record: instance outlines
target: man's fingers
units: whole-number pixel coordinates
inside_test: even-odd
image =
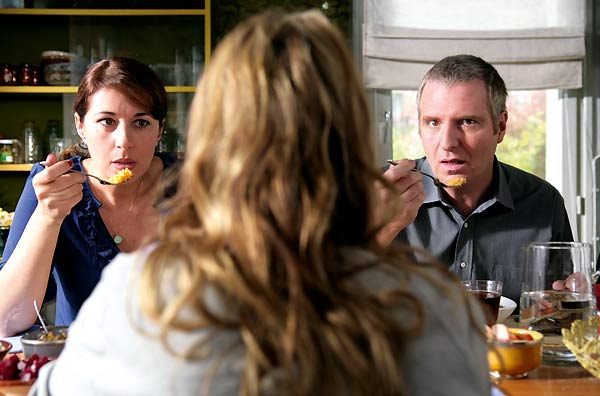
[[[407,202],[411,202],[417,200],[423,200],[425,195],[423,188],[421,184],[422,180],[419,178],[416,182],[409,185],[407,187],[401,194],[403,200]]]
[[[391,165],[384,174],[387,179],[393,182],[398,179],[407,176],[415,166],[415,160],[402,159],[404,160],[394,160],[395,165]]]

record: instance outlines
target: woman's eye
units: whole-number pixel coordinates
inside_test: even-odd
[[[107,119],[103,119],[99,120],[99,124],[100,123],[106,126],[111,126],[115,125],[115,121],[109,118],[105,118]]]
[[[146,126],[150,125],[150,122],[146,120],[142,119],[140,119],[135,121],[134,120],[134,124],[139,127],[142,128],[146,127]]]

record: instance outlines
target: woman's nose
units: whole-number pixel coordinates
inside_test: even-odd
[[[132,134],[130,130],[125,123],[119,123],[117,128],[113,133],[115,137],[115,143],[117,147],[131,147],[133,143]]]

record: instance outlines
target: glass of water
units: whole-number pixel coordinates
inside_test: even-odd
[[[563,362],[576,361],[575,357],[562,342],[561,329],[570,327],[572,322],[579,319],[586,319],[595,313],[596,304],[593,289],[593,263],[590,244],[573,242],[534,242],[526,247],[526,261],[522,269],[522,292],[520,302],[520,322],[522,327],[542,333],[544,337],[542,359],[547,362]]]

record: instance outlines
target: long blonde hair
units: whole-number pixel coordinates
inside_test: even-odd
[[[233,30],[218,47],[201,80],[191,108],[186,154],[178,186],[159,231],[159,242],[144,267],[140,287],[143,311],[162,325],[163,336],[172,330],[237,329],[246,349],[245,371],[241,380],[243,394],[262,394],[261,381],[276,372],[282,372],[279,385],[286,393],[302,395],[368,394],[403,395],[403,379],[399,363],[404,343],[419,329],[421,314],[419,302],[407,292],[380,294],[363,289],[353,276],[365,269],[377,267],[393,271],[413,265],[401,252],[392,254],[379,248],[375,236],[380,227],[375,220],[376,197],[373,185],[377,182],[391,188],[374,164],[369,113],[365,93],[342,36],[319,11],[292,13],[269,12],[250,19]],[[180,274],[174,298],[168,299],[158,291],[166,272],[176,267]],[[217,290],[228,312],[214,312],[205,301],[207,287]],[[389,309],[402,305],[414,326],[402,326],[393,319]],[[369,251],[367,261],[343,253],[348,251]],[[196,320],[182,319],[182,310],[194,312]]]

